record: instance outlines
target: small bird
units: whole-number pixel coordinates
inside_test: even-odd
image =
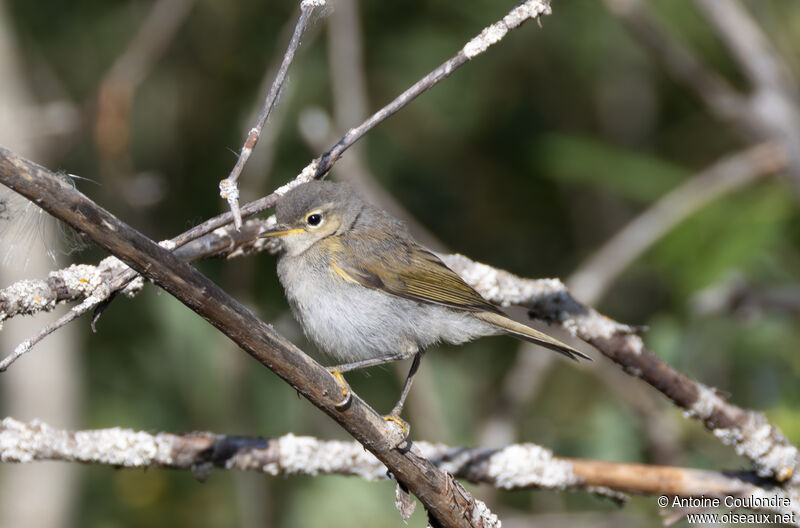
[[[294,187],[280,199],[276,207],[277,224],[260,237],[278,237],[282,251],[278,263],[277,272],[294,315],[308,336],[320,349],[343,363],[329,369],[343,387],[343,395],[350,396],[341,373],[413,357],[413,361],[398,402],[386,419],[406,427],[399,417],[424,351],[439,342],[459,344],[484,336],[506,334],[552,349],[574,360],[588,357],[554,338],[511,319],[500,309],[485,299],[442,262],[436,255],[413,240],[403,224],[384,211],[366,202],[347,184],[314,181]]]

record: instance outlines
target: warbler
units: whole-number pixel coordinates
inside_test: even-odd
[[[279,238],[282,251],[278,261],[277,272],[294,315],[311,341],[342,364],[329,368],[343,386],[343,394],[350,396],[341,373],[403,359],[414,358],[397,404],[386,418],[404,425],[399,417],[424,351],[438,342],[460,344],[482,336],[506,334],[552,349],[572,359],[589,358],[573,348],[543,333],[510,319],[503,311],[485,299],[450,269],[432,252],[414,241],[403,224],[381,209],[366,202],[347,184],[315,181],[300,185],[287,192],[276,204],[277,225],[259,236]]]

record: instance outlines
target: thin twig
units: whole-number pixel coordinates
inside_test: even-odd
[[[344,152],[348,148],[370,130],[455,71],[464,64],[504,38],[509,31],[518,27],[524,22],[551,13],[549,0],[528,0],[513,9],[501,20],[484,29],[480,34],[471,40],[455,55],[436,68],[358,126],[349,130],[339,142],[317,159],[316,178],[323,177]]]
[[[80,307],[75,307],[54,322],[42,328],[33,337],[26,339],[17,345],[11,353],[4,357],[0,363],[0,372],[5,372],[9,366],[22,356],[28,352],[43,339],[57,330],[66,325],[84,313],[89,309],[81,310]]]
[[[456,68],[484,51],[501,40],[509,30],[517,27],[525,21],[551,12],[548,0],[528,0],[512,10],[501,20],[486,28],[477,36],[468,42],[458,54],[431,72],[356,128],[352,129],[324,154],[307,165],[293,180],[266,196],[242,206],[241,211],[242,219],[273,207],[281,196],[297,185],[315,179],[322,178],[347,149],[368,131],[403,107],[416,97],[448,76]],[[176,246],[181,246],[233,221],[233,213],[227,212],[210,219],[172,239]]]
[[[248,134],[235,165],[227,178],[220,181],[219,185],[221,198],[226,199],[233,214],[235,228],[239,229],[242,224],[242,218],[239,201],[238,179],[244,167],[260,137],[262,131],[277,100],[296,52],[300,44],[300,40],[307,26],[314,8],[325,6],[325,0],[302,0],[300,7],[301,11],[289,44],[284,54],[283,59],[258,116],[255,124]]]
[[[79,265],[72,265],[65,269],[52,272],[46,281],[21,281],[0,292],[0,329],[3,320],[18,314],[29,314],[38,311],[49,311],[66,298],[74,299],[78,297],[82,299],[81,303],[56,321],[40,330],[36,335],[25,340],[16,347],[13,352],[0,361],[0,372],[4,372],[7,368],[39,342],[58,329],[104,302],[117,292],[122,291],[129,297],[134,296],[143,286],[143,282],[137,273],[114,257],[108,257],[101,262],[99,266]],[[169,241],[160,244],[168,247]]]

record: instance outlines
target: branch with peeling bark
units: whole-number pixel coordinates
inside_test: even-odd
[[[152,433],[121,428],[80,431],[59,430],[41,422],[25,423],[6,417],[0,424],[0,461],[18,463],[50,460],[111,465],[115,467],[148,469],[157,467],[187,470],[202,478],[213,468],[259,472],[274,476],[315,475],[321,474],[354,476],[371,481],[388,478],[386,466],[356,442],[328,441],[289,434],[276,438],[229,436],[203,432],[184,434]],[[627,494],[714,498],[732,497],[747,499],[753,510],[792,515],[800,520],[800,496],[796,489],[784,489],[750,474],[735,474],[695,469],[556,457],[547,449],[531,443],[512,445],[498,449],[456,447],[422,441],[414,443],[422,455],[441,469],[458,478],[507,490],[531,489],[582,490],[623,501]]]

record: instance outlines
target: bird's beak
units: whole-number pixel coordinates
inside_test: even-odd
[[[304,232],[304,228],[291,228],[290,226],[283,224],[277,224],[270,229],[259,234],[259,238],[268,238],[285,236],[286,235]]]

